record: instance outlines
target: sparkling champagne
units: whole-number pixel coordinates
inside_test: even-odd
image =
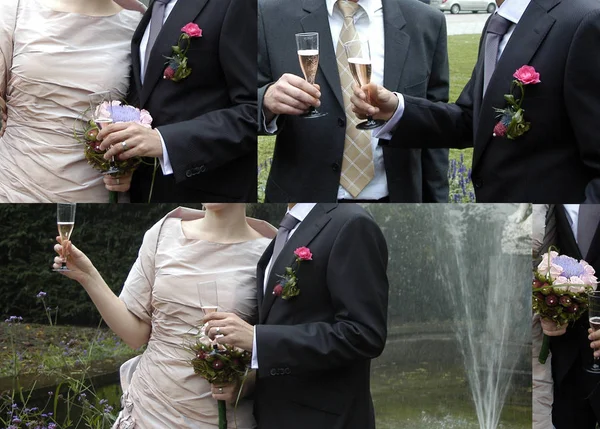
[[[100,130],[101,130],[106,126],[107,126],[113,123],[112,119],[97,119],[94,121]]]
[[[348,58],[348,62],[350,67],[351,74],[355,80],[361,87],[370,83],[372,66],[370,60],[363,58]]]
[[[60,235],[62,242],[68,241],[73,230],[74,226],[74,222],[57,222],[59,234]]]
[[[314,84],[318,68],[319,58],[319,50],[298,50],[298,55],[301,68],[307,82]]]
[[[201,309],[205,312],[203,313],[208,314],[212,313],[217,312],[218,307],[216,306],[202,306]]]
[[[591,317],[589,320],[590,326],[594,332],[600,329],[600,317],[596,317]]]

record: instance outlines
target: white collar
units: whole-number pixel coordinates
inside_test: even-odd
[[[287,213],[291,214],[295,218],[301,222],[305,220],[308,215],[316,205],[316,203],[297,203],[292,209],[288,209]]]
[[[498,8],[497,13],[501,16],[507,19],[515,24],[518,24],[528,6],[529,6],[531,0],[505,0],[503,4]]]
[[[358,3],[367,15],[370,21],[374,15],[376,11],[382,9],[382,0],[358,0]],[[333,16],[334,11],[337,0],[326,0],[327,9],[330,16]]]

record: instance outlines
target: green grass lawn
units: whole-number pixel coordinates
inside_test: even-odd
[[[456,100],[469,79],[476,61],[479,41],[479,35],[457,35],[448,37],[448,46],[450,66],[450,101],[452,102]],[[259,201],[263,201],[264,197],[264,189],[268,175],[269,166],[273,153],[275,141],[275,137],[260,137],[258,142],[259,188]],[[472,149],[465,150],[450,150],[450,159],[459,162],[461,153],[463,154],[464,163],[469,169],[472,162]],[[451,197],[454,191],[459,197],[459,201],[463,202],[467,200],[462,193],[458,194],[457,186],[451,187]],[[472,191],[470,183],[467,191]]]

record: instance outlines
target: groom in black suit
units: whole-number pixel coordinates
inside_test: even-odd
[[[131,185],[131,202],[146,202],[152,186],[152,202],[247,202],[256,201],[257,124],[256,77],[256,2],[245,0],[155,0],[151,4],[134,35],[132,43],[132,70],[129,103],[148,110],[153,117],[153,131],[136,125],[114,124],[99,136],[104,137],[103,148],[113,147],[106,156],[116,155],[123,159],[134,156],[146,156],[152,165],[143,165],[134,173]],[[182,33],[182,28],[189,23],[196,23],[201,30],[201,36],[191,38],[186,57],[192,74],[178,82],[164,78],[168,60]]]
[[[214,337],[218,333],[224,335],[218,341],[253,351],[253,367],[258,369],[255,394],[255,414],[260,429],[304,429],[308,428],[347,429],[375,429],[375,419],[370,390],[370,361],[382,352],[386,341],[388,289],[387,268],[388,256],[387,245],[380,229],[370,216],[357,204],[298,204],[291,207],[281,224],[277,237],[258,263],[258,288],[259,322],[254,329],[233,314],[215,313],[204,319],[209,322],[208,334]],[[279,295],[278,285],[287,267],[294,267],[295,249],[307,247],[312,254],[312,260],[304,261],[295,270],[298,281],[299,295],[284,300],[285,290]]]
[[[565,334],[551,337],[552,371],[554,386],[554,401],[552,415],[553,423],[556,429],[595,429],[600,420],[600,376],[586,372],[583,368],[592,364],[592,351],[588,337],[589,322],[587,312],[582,317],[568,327]],[[552,242],[558,248],[559,252],[577,259],[583,259],[593,266],[597,276],[600,272],[600,205],[558,205],[551,208],[547,224],[556,227],[547,227],[548,243]],[[544,332],[553,335],[552,331]]]
[[[596,0],[496,0],[500,7],[487,23],[481,41],[478,60],[470,80],[455,104],[435,103],[408,95],[395,95],[382,88],[371,88],[373,107],[366,104],[364,92],[357,88],[353,97],[354,111],[363,116],[371,110],[378,118],[392,120],[376,134],[390,147],[448,147],[459,148],[474,147],[472,177],[477,200],[483,202],[600,203],[600,97],[597,90],[600,85],[600,56],[596,54],[600,37],[600,3]],[[510,93],[515,71],[525,65],[533,66],[540,75],[540,83],[526,86],[522,107],[525,121],[530,123],[530,130],[513,141],[494,131],[500,119],[495,109],[508,106],[504,95]],[[521,98],[520,90],[514,89],[514,97]]]

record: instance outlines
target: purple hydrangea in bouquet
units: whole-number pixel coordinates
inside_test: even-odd
[[[544,318],[555,322],[559,328],[579,319],[588,307],[588,293],[596,289],[597,280],[594,268],[583,260],[579,261],[566,255],[560,255],[555,250],[550,250],[542,259],[534,273],[532,306],[534,312]],[[549,337],[545,335],[538,360],[544,365],[549,354]]]
[[[191,362],[194,372],[212,384],[240,384],[242,387],[248,373],[251,362],[251,353],[235,347],[214,342],[204,333],[204,329],[200,329],[200,334],[196,336],[190,348],[194,355]],[[218,429],[227,429],[226,402],[219,399],[218,404],[218,412],[219,418]],[[241,387],[238,396],[238,402],[241,392]]]

